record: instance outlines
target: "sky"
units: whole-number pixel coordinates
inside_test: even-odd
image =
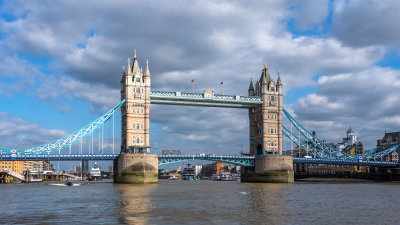
[[[210,89],[216,93],[246,95],[251,77],[258,80],[265,60],[273,80],[280,71],[284,91],[284,106],[306,129],[316,131],[318,137],[333,142],[340,142],[350,125],[367,149],[373,148],[385,132],[400,131],[400,23],[400,1],[359,0],[207,1],[89,1],[0,1],[0,148],[24,148],[49,142],[79,129],[97,118],[120,101],[120,81],[123,67],[136,49],[140,67],[148,58],[152,81],[152,90],[192,91],[191,80],[195,80],[195,93]],[[178,149],[185,153],[237,154],[248,151],[249,128],[247,110],[236,109],[151,105],[151,147],[157,145],[159,149]]]

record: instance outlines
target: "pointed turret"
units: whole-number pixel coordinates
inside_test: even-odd
[[[278,75],[277,86],[282,86],[282,84],[280,76],[280,72],[278,72]]]
[[[149,62],[150,61],[146,60],[146,66],[144,74],[145,77],[150,77],[151,75],[150,76],[149,66]]]
[[[265,61],[264,64],[262,72],[260,79],[260,82],[263,84],[267,84],[272,80],[270,76],[268,71],[268,67]]]
[[[254,94],[254,90],[255,92],[254,86],[252,81],[252,77],[251,79],[249,87],[248,92],[248,94],[251,96],[255,95]]]
[[[132,68],[132,74],[140,73],[140,70],[138,62],[136,56],[136,48],[134,51],[134,56]]]
[[[126,74],[129,75],[131,74],[131,68],[130,64],[130,60],[128,57],[127,61]]]

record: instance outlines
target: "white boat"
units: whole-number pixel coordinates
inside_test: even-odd
[[[215,181],[216,180],[221,180],[221,178],[219,174],[212,174],[212,175],[211,179]]]
[[[97,163],[95,163],[93,168],[90,171],[89,181],[90,180],[100,180],[102,179],[100,167]]]

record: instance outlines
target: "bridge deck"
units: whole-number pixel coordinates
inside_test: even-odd
[[[159,155],[159,165],[161,165],[183,161],[196,160],[220,161],[243,166],[254,166],[254,156],[232,155],[197,154],[189,154],[187,155]],[[118,154],[89,155],[71,154],[73,155],[14,155],[2,154],[0,157],[0,161],[69,161],[92,160],[113,160],[118,158]],[[350,165],[371,166],[394,167],[400,166],[397,162],[373,161],[338,159],[327,159],[305,158],[294,157],[293,162],[297,163],[320,164],[327,164]]]

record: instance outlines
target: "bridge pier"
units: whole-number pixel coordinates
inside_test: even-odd
[[[271,183],[294,183],[293,161],[293,157],[289,156],[255,156],[255,167],[246,167],[241,174],[241,182]]]
[[[154,183],[158,183],[158,154],[140,153],[121,153],[115,161],[114,159],[114,182],[119,183],[142,184]]]

